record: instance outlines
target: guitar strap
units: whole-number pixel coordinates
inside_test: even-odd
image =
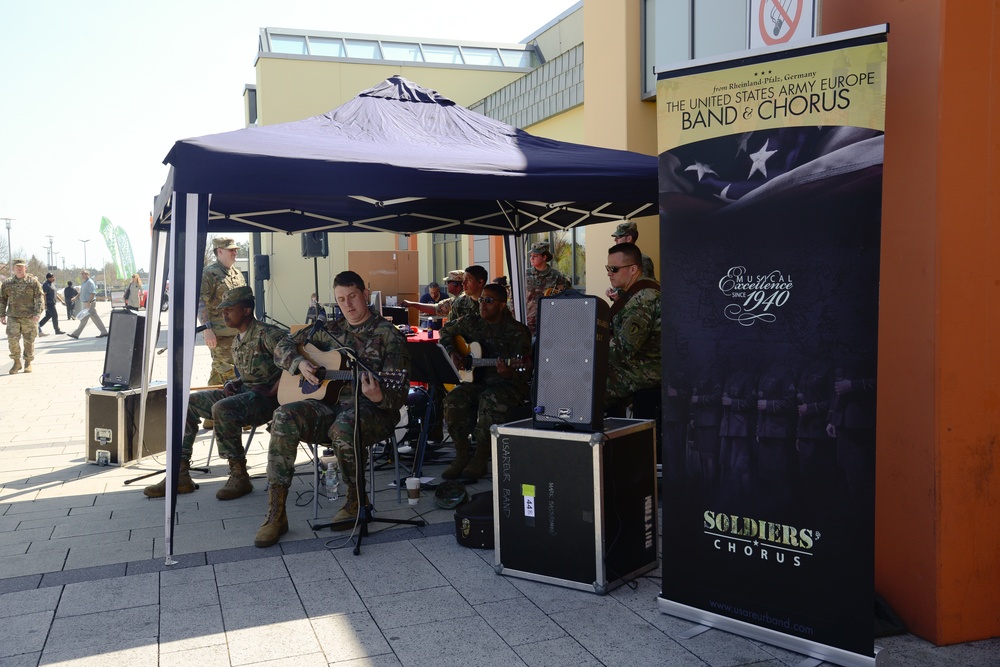
[[[656,281],[644,279],[636,282],[625,292],[618,297],[611,309],[610,316],[613,319],[624,307],[627,302],[639,291],[643,289],[652,288],[660,291],[660,285]]]

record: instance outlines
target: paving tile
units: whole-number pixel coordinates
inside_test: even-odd
[[[231,629],[227,618],[226,622],[228,647],[229,645],[231,665],[243,665],[270,660],[285,660],[287,664],[297,664],[297,657],[320,652],[320,645],[309,621],[303,615],[301,619],[263,622],[247,627]]]
[[[207,580],[182,583],[171,585],[163,585],[160,589],[160,604],[161,610],[191,609],[203,606],[219,606],[218,590],[215,581]]]
[[[151,558],[153,545],[151,540],[136,541],[131,539],[130,541],[107,544],[88,545],[73,547],[69,550],[64,569],[71,569],[93,567],[111,563],[125,563],[132,561],[147,560]]]
[[[396,593],[390,595],[366,598],[365,602],[371,614],[381,628],[391,631],[396,628],[411,625],[474,616],[477,612],[450,586]]]
[[[165,646],[161,645],[159,656],[159,667],[190,667],[194,665],[201,667],[231,667],[228,647],[223,643],[197,647],[184,650],[174,651],[167,650]]]
[[[452,621],[442,621],[399,628],[387,634],[393,651],[404,665],[434,665],[438,667],[464,667],[469,664],[481,667],[503,667],[526,664],[485,621],[477,616],[462,621],[460,625]]]
[[[56,614],[57,618],[154,605],[159,604],[159,578],[156,573],[126,577],[120,577],[70,584],[66,585]]]
[[[138,665],[155,665],[158,657],[158,650],[154,640],[134,638],[129,638],[105,647],[76,647],[61,651],[44,651],[39,665],[60,665],[71,664],[75,667],[134,667]]]
[[[187,608],[161,608],[159,619],[159,642],[161,654],[172,652],[186,652],[196,648],[220,645],[226,646],[226,638],[220,605]]]
[[[603,596],[590,592],[514,577],[507,575],[506,580],[547,614],[593,607],[610,606],[616,606],[621,604],[609,596]]]
[[[515,648],[524,644],[540,642],[562,638],[566,636],[565,632],[536,606],[527,599],[522,598],[480,604],[475,606],[475,610],[507,643]]]
[[[172,556],[172,564],[167,564],[165,558],[161,556],[143,561],[132,561],[127,563],[127,575],[131,575],[151,572],[168,572],[174,570],[182,570],[206,565],[206,556],[204,551],[192,554],[181,554]]]
[[[0,578],[16,577],[58,571],[63,568],[69,550],[65,548],[47,551],[37,554],[10,555],[0,559]]]
[[[19,544],[28,543],[39,540],[47,540],[53,535],[53,527],[48,527],[40,527],[25,529],[18,529],[11,531],[0,532],[0,547],[15,544]]]
[[[53,611],[48,610],[5,617],[0,625],[0,657],[8,657],[40,651],[44,646],[50,623],[53,616]]]
[[[518,645],[513,647],[521,659],[528,665],[532,667],[578,667],[598,666],[604,664],[591,654],[572,637],[565,636],[560,638]]]
[[[488,564],[481,556],[480,551],[463,547],[457,543],[452,535],[413,541],[414,547],[424,555],[463,596],[472,605],[490,601],[519,598],[523,595],[506,577],[498,576],[493,568],[492,559]]]
[[[37,652],[22,654],[8,657],[0,658],[0,667],[36,667],[39,663],[41,652]]]
[[[342,661],[368,659],[374,656],[391,655],[392,651],[385,637],[368,613],[341,614],[311,619],[311,625],[328,661],[340,665]]]
[[[42,578],[42,575],[35,574],[26,576],[7,578],[0,578],[0,595],[4,594],[30,590],[38,588]]]
[[[335,556],[346,574],[363,598],[401,592],[433,588],[448,584],[439,571],[408,542],[383,545],[369,544],[363,546],[361,555],[356,557],[350,550],[335,551]]]
[[[111,531],[104,533],[96,533],[71,537],[33,541],[28,549],[28,553],[34,553],[54,549],[68,549],[76,547],[124,542],[129,541],[129,531]]]
[[[154,606],[124,608],[87,614],[54,618],[43,652],[43,665],[55,655],[63,654],[86,655],[122,650],[150,644],[155,648],[158,635],[158,608]]]
[[[53,587],[0,594],[0,619],[30,613],[55,611],[63,590],[58,587]]]
[[[323,551],[309,552],[297,554],[287,554],[283,556],[285,566],[293,581],[297,586],[310,582],[346,578],[344,572],[339,563],[330,551],[324,549]]]
[[[244,562],[221,563],[214,566],[216,578],[219,587],[235,584],[242,584],[273,579],[288,579],[289,573],[281,555],[265,558],[255,559],[250,567]]]
[[[15,555],[23,555],[27,552],[32,543],[30,542],[23,542],[19,543],[15,543],[7,545],[0,545],[0,557]]]

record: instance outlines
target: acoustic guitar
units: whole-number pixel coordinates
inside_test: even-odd
[[[295,375],[284,369],[279,380],[277,397],[280,405],[305,400],[318,400],[332,405],[338,402],[344,389],[350,387],[354,378],[354,371],[347,369],[344,356],[335,350],[327,351],[320,350],[311,343],[298,346],[299,353],[320,369],[315,373],[320,380],[320,385],[311,384],[302,375]],[[404,371],[383,371],[374,375],[383,389],[396,390],[403,386],[407,375]]]
[[[469,383],[474,382],[476,368],[491,367],[495,368],[500,360],[506,364],[515,368],[523,367],[523,357],[505,358],[484,358],[481,345],[477,342],[468,343],[461,335],[456,335],[453,341],[454,348],[463,359],[463,369],[458,369],[458,374],[462,382]]]

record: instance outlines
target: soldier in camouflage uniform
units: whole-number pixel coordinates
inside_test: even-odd
[[[14,362],[9,373],[14,374],[22,370],[22,338],[23,342],[24,373],[31,372],[35,340],[39,333],[38,323],[43,309],[43,291],[40,283],[34,276],[27,273],[27,267],[24,259],[13,259],[13,276],[4,281],[0,289],[0,324],[5,324],[10,355]]]
[[[246,286],[243,274],[234,266],[239,246],[230,238],[214,238],[213,243],[213,251],[217,260],[205,266],[202,276],[198,313],[200,324],[211,326],[203,331],[204,339],[212,354],[212,370],[208,381],[209,385],[220,385],[235,378],[231,347],[237,331],[225,325],[222,315],[220,304],[230,289]]]
[[[660,386],[662,374],[660,339],[661,325],[660,285],[642,277],[641,252],[633,243],[613,245],[609,250],[607,271],[612,288],[622,291],[611,310],[611,334],[606,394],[610,408],[628,405],[637,390]]]
[[[348,349],[368,368],[383,375],[381,383],[364,370],[360,374],[360,387],[346,386],[341,393],[323,400],[304,400],[283,405],[274,413],[268,457],[269,512],[254,541],[256,547],[272,546],[288,529],[285,504],[299,442],[323,442],[328,438],[336,452],[341,471],[348,488],[346,504],[333,519],[334,530],[352,529],[358,516],[360,503],[367,504],[367,498],[358,494],[357,478],[364,473],[369,446],[392,434],[408,394],[409,357],[405,347],[405,337],[388,321],[380,317],[369,308],[369,296],[363,279],[356,272],[344,271],[334,278],[334,296],[344,318],[300,330],[295,336],[285,337],[278,345],[274,360],[279,366],[313,384],[319,385],[318,366],[304,358],[298,348],[308,342],[324,351]],[[355,389],[360,390],[359,403],[355,403]],[[356,442],[356,430],[361,442]]]
[[[246,467],[246,458],[241,439],[242,427],[248,425],[258,426],[269,421],[278,405],[276,393],[280,369],[275,365],[274,356],[278,344],[286,333],[276,326],[259,322],[254,315],[254,295],[250,287],[239,287],[229,291],[220,305],[226,326],[238,332],[232,348],[238,378],[227,382],[223,388],[195,392],[190,395],[181,452],[180,473],[177,486],[177,493],[190,493],[199,487],[192,480],[189,472],[191,455],[200,420],[212,418],[220,458],[228,459],[230,474],[227,483],[215,493],[218,500],[237,499],[253,490]],[[146,487],[143,493],[148,497],[164,497],[166,489],[164,480],[158,484]]]
[[[634,221],[627,221],[618,225],[616,229],[612,234],[613,240],[615,244],[629,243],[636,244],[639,236],[637,226]],[[656,280],[654,264],[649,256],[641,254],[642,276],[643,279],[652,280]],[[605,294],[613,301],[618,298],[620,292],[614,288],[609,288]]]
[[[445,279],[446,287],[449,296],[430,303],[423,301],[417,302],[404,300],[403,304],[408,307],[412,307],[423,313],[430,315],[436,315],[445,317],[449,316],[452,307],[457,297],[461,295],[465,274],[463,270],[452,270]]]
[[[526,323],[532,335],[536,335],[538,304],[540,298],[557,294],[571,287],[572,283],[566,276],[549,264],[553,258],[547,242],[538,242],[533,244],[529,252],[529,261],[531,265],[526,271],[525,285],[526,293]]]
[[[507,309],[505,289],[500,284],[485,285],[480,302],[480,313],[457,319],[450,319],[441,329],[441,343],[460,369],[465,362],[456,350],[456,336],[461,336],[468,343],[480,343],[483,358],[498,359],[495,367],[481,367],[473,383],[462,383],[444,398],[444,417],[456,447],[457,457],[442,474],[444,479],[479,478],[485,473],[490,451],[490,425],[511,421],[510,411],[522,405],[528,396],[531,364],[531,334],[525,325],[516,321]],[[476,447],[474,459],[470,454],[470,433],[475,437]],[[505,359],[518,359],[518,363],[506,364]]]

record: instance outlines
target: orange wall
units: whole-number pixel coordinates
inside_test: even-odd
[[[889,22],[888,86],[880,317],[876,558],[876,588],[916,634],[940,645],[1000,635],[1000,448],[1000,358],[997,328],[1000,310],[1000,245],[996,228],[1000,214],[1000,4],[994,0],[867,0],[824,0],[822,32],[829,33]]]

